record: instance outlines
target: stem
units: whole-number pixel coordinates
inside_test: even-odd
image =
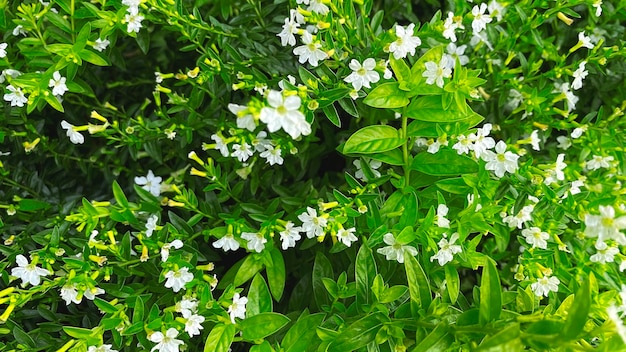
[[[410,174],[409,155],[408,151],[410,140],[407,136],[407,129],[408,119],[405,114],[406,110],[406,106],[402,113],[402,119],[401,138],[406,139],[405,143],[402,145],[403,159],[404,163],[403,167],[404,173],[404,187],[408,187],[410,183]]]

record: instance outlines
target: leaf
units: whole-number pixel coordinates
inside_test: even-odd
[[[19,210],[22,211],[35,211],[48,209],[50,206],[50,204],[44,201],[37,200],[33,199],[20,199],[18,205],[19,203]]]
[[[188,235],[192,235],[194,233],[193,229],[189,226],[185,220],[173,212],[172,211],[168,211],[168,217],[171,223],[180,233]]]
[[[421,309],[427,310],[432,300],[431,292],[428,280],[422,268],[416,258],[412,256],[405,256],[405,266],[411,301],[411,311],[414,317],[419,317],[418,310]]]
[[[266,272],[271,293],[275,300],[278,301],[280,300],[283,294],[285,286],[286,277],[284,260],[281,251],[276,248],[272,248],[270,251],[270,255],[272,260],[272,264],[266,266]]]
[[[445,351],[451,343],[448,338],[448,336],[450,333],[450,327],[446,323],[442,322],[437,325],[412,351],[413,352]]]
[[[378,85],[374,88],[363,101],[367,105],[377,108],[390,108],[388,109],[404,107],[409,104],[409,100],[406,95],[406,92],[400,90],[398,82],[389,82]]]
[[[43,95],[45,101],[56,110],[60,112],[64,112],[64,109],[60,101],[55,97],[51,95],[45,93],[50,93],[46,91]]]
[[[243,261],[242,265],[238,270],[233,282],[234,286],[239,286],[251,279],[256,273],[263,269],[263,263],[261,259],[255,254],[249,254]]]
[[[316,333],[316,328],[321,325],[325,317],[325,313],[317,313],[298,318],[298,320],[288,331],[285,335],[281,343],[281,346],[285,352],[299,352],[306,351],[308,347],[315,344],[316,340],[319,340]]]
[[[445,273],[445,277],[447,285],[447,289],[450,300],[452,304],[456,303],[460,290],[460,281],[458,273],[457,268],[452,265],[445,265],[444,267]]]
[[[369,310],[369,305],[373,304],[372,297],[372,293],[370,289],[373,283],[373,280],[377,273],[376,263],[372,254],[372,250],[365,244],[362,244],[357,254],[355,265],[356,298],[357,309],[361,309],[365,312]]]
[[[400,166],[404,165],[404,161],[402,151],[397,148],[382,153],[378,153],[368,154],[367,157],[376,160],[392,165]]]
[[[521,351],[525,349],[520,338],[521,332],[519,323],[513,323],[503,329],[494,335],[483,340],[476,351],[485,352],[514,351]]]
[[[389,61],[391,67],[398,81],[402,82],[411,80],[411,70],[408,66],[403,59],[396,60],[394,55],[391,55]]]
[[[141,296],[137,296],[135,301],[133,313],[132,317],[132,321],[133,323],[142,322],[144,316],[145,304]]]
[[[115,199],[118,204],[125,208],[129,208],[129,203],[123,191],[117,182],[118,181],[113,181],[112,187],[114,196]]]
[[[382,153],[396,148],[405,143],[406,139],[399,137],[399,131],[393,127],[385,125],[374,125],[365,127],[355,132],[346,142],[343,148],[343,154],[359,153],[363,154]]]
[[[582,283],[575,295],[574,303],[571,308],[566,311],[568,312],[566,321],[561,333],[562,338],[566,340],[574,340],[584,329],[585,325],[589,319],[588,316],[591,305],[591,299],[590,280],[586,279]]]
[[[222,324],[217,324],[211,331],[205,342],[204,352],[225,352],[229,351],[234,337],[236,332],[236,326],[231,324],[226,325]]]
[[[266,283],[263,277],[258,272],[254,277],[250,285],[248,296],[248,303],[246,311],[246,316],[249,317],[262,313],[267,312],[271,312],[273,309],[273,305],[272,298]]]
[[[466,133],[465,132],[474,127],[485,119],[477,113],[470,113],[461,118],[456,119],[452,122],[442,122],[424,121],[416,119],[407,125],[407,136],[438,138],[442,131],[449,135]]]
[[[78,54],[81,58],[82,59],[92,64],[99,66],[109,66],[110,64],[106,59],[94,52],[86,49],[79,51]]]
[[[320,308],[324,305],[329,305],[329,300],[322,279],[325,277],[333,279],[334,277],[332,266],[330,262],[324,255],[324,254],[318,251],[316,254],[315,260],[313,268],[312,279],[313,291],[315,300],[317,304]]]
[[[379,312],[366,316],[358,320],[340,332],[328,347],[327,352],[339,352],[354,351],[367,346],[370,342],[374,341],[377,333],[383,325],[382,322],[390,320],[383,313]]]
[[[408,287],[403,285],[397,285],[389,288],[387,288],[380,294],[380,298],[379,299],[380,303],[390,303],[395,301],[399,299],[408,292]]]
[[[479,320],[480,324],[485,324],[497,320],[500,316],[502,309],[502,298],[501,285],[497,269],[492,259],[487,257],[483,268],[480,289],[480,293]]]
[[[341,127],[341,121],[339,117],[338,113],[335,107],[332,104],[322,108],[322,110],[329,121],[338,127]]]
[[[477,173],[478,171],[478,164],[470,158],[462,155],[458,155],[456,151],[449,149],[440,149],[437,153],[433,154],[423,151],[425,152],[418,153],[414,158],[410,168],[428,175],[437,176],[457,176],[462,174]]]
[[[252,317],[248,317],[239,323],[242,331],[242,336],[244,340],[248,340],[250,341],[264,338],[276,332],[286,325],[291,320],[280,313],[266,312],[268,313],[261,313]]]
[[[18,326],[16,325],[13,329],[13,335],[16,341],[20,344],[28,346],[32,348],[36,346],[35,342],[32,337],[23,330]],[[91,334],[91,330],[86,330],[89,331]],[[65,326],[64,329],[65,331]],[[79,328],[74,328],[77,329]]]
[[[74,52],[79,52],[83,50],[84,46],[85,47],[91,32],[91,24],[92,23],[88,22],[87,23],[83,25],[81,29],[76,38],[76,41],[73,47]]]

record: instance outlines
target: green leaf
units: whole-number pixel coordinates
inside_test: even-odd
[[[375,313],[364,317],[358,320],[340,332],[327,348],[326,352],[339,352],[354,351],[366,346],[371,342],[375,340],[376,335],[385,322],[389,320],[387,316],[380,312]]]
[[[118,181],[113,181],[112,187],[115,200],[121,206],[125,208],[129,208],[129,203],[123,191],[117,182]]]
[[[95,65],[100,66],[109,66],[110,64],[106,59],[94,52],[86,49],[79,51],[78,54],[83,60]]]
[[[405,256],[405,267],[411,300],[411,311],[414,317],[419,317],[418,311],[421,309],[427,310],[432,300],[430,286],[427,277],[421,266],[415,257],[411,256]]]
[[[282,341],[281,346],[285,352],[299,352],[306,351],[308,347],[314,345],[316,341],[320,341],[316,333],[316,328],[321,325],[325,317],[325,313],[317,313],[298,318],[298,320],[288,331]]]
[[[249,317],[262,313],[267,312],[271,312],[273,309],[273,302],[267,285],[262,275],[261,276],[258,272],[254,277],[250,285],[248,296],[248,303],[246,311],[246,316]]]
[[[374,125],[365,127],[355,132],[346,142],[343,149],[343,154],[359,153],[363,154],[382,153],[396,148],[405,143],[406,139],[399,137],[399,131],[393,127],[385,125]]]
[[[284,315],[277,313],[268,312],[266,313],[261,313],[252,317],[248,317],[239,323],[242,331],[242,336],[244,340],[248,340],[250,341],[264,338],[276,332],[286,325],[291,320]]]
[[[172,211],[168,211],[168,217],[172,225],[181,233],[188,235],[192,235],[195,231],[189,226],[185,220],[173,212]]]
[[[589,319],[588,315],[591,305],[591,299],[590,280],[586,279],[582,283],[575,295],[575,299],[571,308],[566,311],[568,312],[566,321],[561,333],[562,338],[566,340],[571,340],[576,339],[579,334],[584,330],[585,325]]]
[[[31,336],[18,326],[16,325],[13,329],[13,335],[16,341],[20,344],[33,348],[36,346],[35,342]],[[86,330],[90,332],[92,331],[88,330]],[[73,329],[77,329],[79,328],[75,328]],[[65,326],[64,329],[65,331]]]
[[[392,69],[398,81],[402,82],[411,80],[411,70],[408,66],[403,59],[398,60],[397,61],[393,55],[391,55],[389,61]]]
[[[226,325],[222,324],[217,324],[211,331],[205,342],[204,352],[225,352],[229,351],[236,332],[237,331],[235,325],[230,324]]]
[[[474,173],[478,172],[478,164],[470,158],[462,155],[458,155],[456,151],[449,149],[440,149],[437,153],[433,154],[424,151],[416,155],[413,160],[411,167],[411,169],[421,172],[428,175],[437,176],[457,176],[463,174]]]
[[[73,47],[74,52],[79,52],[83,50],[87,43],[89,36],[91,32],[91,24],[92,23],[88,22],[87,23],[83,25],[81,29],[76,38],[76,41]]]
[[[118,311],[118,309],[113,305],[109,303],[109,302],[97,297],[95,297],[93,301],[94,303],[99,309],[105,313],[114,313]]]
[[[314,297],[317,304],[320,309],[323,305],[327,305],[330,303],[326,292],[326,289],[323,283],[322,278],[326,277],[329,278],[334,279],[334,276],[332,266],[330,262],[322,252],[318,251],[316,253],[312,276],[312,281]]]
[[[474,127],[484,120],[484,118],[478,114],[473,112],[468,109],[468,114],[461,118],[457,118],[452,122],[437,122],[417,120],[417,119],[408,124],[407,129],[407,135],[410,136],[435,138],[439,137],[442,131],[449,135],[458,134],[462,134]]]
[[[480,289],[480,293],[479,320],[480,324],[485,324],[497,320],[500,316],[502,309],[502,298],[501,285],[497,269],[492,259],[487,257],[483,268]]]
[[[476,351],[485,352],[514,351],[520,351],[524,350],[524,345],[523,345],[520,337],[521,333],[519,323],[513,323],[503,329],[494,335],[483,340]]]
[[[390,150],[383,153],[378,153],[368,154],[367,157],[376,160],[392,165],[400,166],[404,165],[404,161],[402,151],[397,148],[396,149]]]
[[[37,200],[33,199],[20,199],[18,204],[19,206],[19,210],[22,211],[35,211],[48,209],[50,206],[50,204],[44,201]]]
[[[133,324],[134,323],[141,322],[143,321],[145,306],[144,300],[140,297],[142,296],[137,296],[135,301],[132,319]]]
[[[364,311],[368,311],[369,307],[373,302],[372,297],[372,293],[370,289],[373,283],[373,280],[377,273],[376,263],[372,254],[372,250],[365,244],[362,244],[357,254],[355,265],[356,297],[357,309],[361,309]]]
[[[452,304],[456,303],[460,290],[460,281],[458,272],[456,267],[452,265],[445,265],[444,267],[445,273],[445,277],[447,285],[447,289],[450,300]]]
[[[266,266],[266,272],[271,293],[275,300],[278,301],[280,300],[284,291],[286,278],[285,265],[284,259],[281,251],[276,248],[272,248],[270,251],[270,255],[272,260],[272,264]]]
[[[341,121],[339,117],[338,113],[335,107],[332,104],[322,108],[322,110],[329,121],[338,127],[341,127]]]
[[[47,11],[44,16],[47,20],[48,20],[56,27],[67,33],[71,33],[72,32],[70,23],[62,16],[58,14],[51,11]]]
[[[241,266],[238,270],[233,283],[236,287],[241,285],[251,279],[258,272],[263,269],[263,262],[257,254],[249,254],[244,260]]]
[[[50,92],[46,91],[43,95],[45,101],[56,110],[60,112],[64,112],[64,109],[61,103],[57,98],[50,94],[45,94]]]
[[[398,82],[389,82],[376,86],[363,101],[367,105],[377,108],[390,108],[388,109],[404,107],[409,104],[409,100],[407,96],[407,93],[401,90]]]
[[[402,285],[396,285],[386,289],[382,291],[379,299],[380,303],[390,303],[395,301],[399,299],[407,293],[409,287]]]
[[[450,328],[447,323],[442,322],[437,325],[434,330],[424,338],[411,352],[425,352],[446,351],[451,342],[448,337],[450,334]]]

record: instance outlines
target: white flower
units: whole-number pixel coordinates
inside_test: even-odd
[[[200,329],[201,331],[204,327],[200,324],[205,321],[205,317],[195,314],[192,315],[186,318],[185,327],[185,331],[190,335],[188,336],[193,337],[195,335],[200,335]]]
[[[564,181],[565,177],[563,170],[567,165],[563,161],[566,154],[559,154],[557,157],[556,163],[550,168],[546,170],[547,175],[544,180],[544,184],[549,185],[557,181]]]
[[[506,145],[503,141],[499,141],[495,147],[496,153],[488,150],[484,153],[483,159],[488,163],[484,166],[486,170],[492,170],[496,175],[499,178],[503,177],[506,172],[513,173],[517,171],[518,167],[517,162],[520,156],[509,151],[506,151]]]
[[[138,14],[135,14],[129,13],[125,15],[125,20],[127,23],[127,30],[128,34],[133,32],[138,33],[142,27],[141,21],[145,18],[137,13]]]
[[[230,153],[228,149],[228,146],[222,136],[218,134],[214,134],[210,136],[212,137],[211,138],[215,143],[216,144],[214,149],[219,150],[221,154],[225,157],[229,157]]]
[[[297,11],[293,11],[290,13],[290,17],[285,18],[283,27],[281,32],[276,35],[281,38],[281,45],[284,46],[288,45],[293,46],[296,44],[296,39],[294,35],[298,32],[298,29],[300,25],[295,19],[294,12],[297,13]]]
[[[89,299],[90,300],[94,300],[96,295],[100,295],[105,293],[105,291],[101,288],[95,287],[93,288],[89,288],[85,290],[83,294],[85,298]]]
[[[22,25],[18,25],[12,30],[12,34],[15,36],[21,35],[26,36],[27,34],[28,33],[24,30]]]
[[[430,262],[437,260],[440,266],[442,266],[449,262],[452,262],[454,254],[461,253],[462,249],[460,245],[453,244],[459,239],[459,233],[454,233],[451,237],[449,242],[445,237],[445,233],[443,238],[438,242],[439,250],[436,254],[430,257]]]
[[[324,229],[327,225],[327,218],[321,215],[319,217],[316,210],[310,207],[307,207],[307,212],[299,215],[298,219],[303,222],[301,227],[302,231],[305,231],[308,238],[318,237],[324,235]]]
[[[268,134],[264,131],[260,131],[252,142],[251,142],[257,152],[262,152],[272,146],[272,142],[270,140],[266,139],[267,135]]]
[[[61,76],[58,70],[53,73],[53,78],[49,80],[49,87],[52,88],[52,94],[56,96],[60,96],[64,95],[64,93],[68,91],[68,89],[65,83],[66,82],[66,78]]]
[[[308,61],[314,67],[318,66],[318,62],[327,58],[327,53],[321,50],[322,45],[318,40],[313,41],[313,36],[308,31],[304,31],[301,39],[304,45],[299,46],[293,49],[293,54],[299,56],[299,62],[302,64]]]
[[[362,167],[361,160],[358,159],[353,161],[353,164],[356,168],[355,177],[365,182],[369,181],[368,180],[363,171]],[[382,166],[382,162],[375,160],[369,160],[371,161],[366,161],[370,167],[371,171],[375,178],[377,178],[381,176],[380,171],[376,170]]]
[[[6,43],[0,43],[0,58],[5,58],[7,54],[6,48],[7,50],[8,44]]]
[[[61,123],[61,127],[66,130],[66,135],[69,137],[71,142],[75,144],[83,144],[84,142],[84,136],[73,128],[75,127],[64,120]]]
[[[7,76],[9,76],[13,78],[15,78],[21,75],[22,73],[16,70],[12,69],[5,69],[4,71],[3,69],[0,75],[0,83],[4,83],[6,79]],[[14,90],[9,89],[12,91]],[[26,102],[25,100],[24,104]]]
[[[626,216],[622,216],[618,218],[615,218],[615,211],[613,207],[609,205],[610,206],[599,206],[600,215],[586,214],[584,220],[586,227],[584,231],[585,235],[592,238],[597,238],[597,242],[603,242],[610,239],[613,239],[621,245],[626,245],[626,237],[620,230],[626,229]]]
[[[527,243],[533,246],[533,248],[538,247],[536,248],[547,249],[547,241],[550,237],[548,233],[541,231],[541,229],[537,227],[530,227],[532,228],[522,230],[522,236],[524,236]]]
[[[474,18],[472,22],[472,26],[473,32],[477,34],[486,28],[486,24],[492,22],[492,18],[488,15],[485,15],[485,11],[487,10],[487,4],[483,3],[479,5],[481,6],[475,5],[472,10],[472,14]]]
[[[51,272],[45,269],[38,267],[34,264],[29,262],[26,257],[19,253],[16,257],[16,262],[18,266],[11,270],[11,275],[20,278],[22,281],[22,287],[29,283],[33,286],[38,286],[41,281],[41,276],[46,276],[51,275]]]
[[[396,60],[399,60],[406,57],[409,53],[413,56],[417,47],[422,44],[420,38],[414,35],[415,24],[412,23],[406,27],[407,28],[397,25],[395,27],[395,32],[397,39],[389,45],[389,50],[393,55]]]
[[[579,179],[572,182],[570,186],[570,189],[564,194],[562,198],[566,198],[568,194],[568,193],[572,195],[573,195],[581,193],[580,187],[581,187],[585,186],[584,181],[587,179],[584,176]]]
[[[153,214],[147,220],[147,222],[145,226],[146,228],[146,235],[147,237],[151,237],[153,232],[156,228],[158,219],[158,216]]]
[[[605,242],[601,241],[596,241],[595,246],[597,253],[591,256],[590,259],[592,262],[596,262],[601,264],[605,264],[608,262],[614,262],[615,255],[619,253],[619,249],[613,246],[609,247]]]
[[[476,136],[471,134],[468,138],[464,135],[460,135],[458,136],[457,137],[457,143],[455,143],[452,147],[452,149],[456,150],[459,155],[464,154],[468,154],[469,152],[472,148],[472,144],[475,140]]]
[[[236,124],[238,128],[247,129],[250,131],[254,131],[256,128],[256,124],[253,115],[249,111],[248,107],[230,103],[232,104],[228,104],[228,108],[231,112],[237,116]]]
[[[275,148],[271,145],[267,145],[264,150],[260,155],[261,157],[266,159],[266,163],[273,165],[277,164],[282,165],[284,160],[281,156],[282,150],[279,148]]]
[[[250,145],[245,142],[244,141],[241,145],[239,144],[234,144],[233,147],[232,157],[236,157],[240,162],[245,162],[249,157],[253,155],[253,152]]]
[[[248,301],[247,297],[242,296],[238,293],[234,293],[233,299],[233,303],[228,307],[228,313],[230,314],[231,322],[235,325],[235,318],[245,319],[246,305]]]
[[[503,213],[503,222],[507,224],[512,228],[517,228],[521,229],[523,224],[533,219],[532,218],[532,213],[534,209],[534,205],[530,204],[532,205],[527,205],[522,208],[515,216],[511,215],[506,216],[506,213]]]
[[[82,302],[82,297],[79,297],[79,294],[77,289],[76,284],[66,284],[61,288],[60,293],[61,298],[65,301],[66,305],[68,305],[72,303],[79,304]]]
[[[488,8],[491,18],[495,15],[497,21],[502,21],[503,16],[505,11],[505,7],[495,0],[489,1]]]
[[[595,15],[596,17],[600,17],[602,13],[602,9],[601,4],[602,6],[602,0],[595,0],[592,5],[595,9]],[[625,337],[625,341],[626,343],[626,339]]]
[[[538,279],[537,282],[531,284],[531,288],[534,292],[536,296],[540,297],[544,296],[548,296],[549,292],[553,291],[554,292],[558,292],[558,285],[560,284],[560,280],[556,277],[545,276]]]
[[[404,263],[405,253],[407,253],[412,256],[417,256],[417,249],[412,246],[402,245],[396,241],[394,236],[390,233],[384,234],[383,240],[388,246],[383,247],[378,249],[377,252],[381,254],[385,255],[387,260],[396,260],[400,263]]]
[[[130,14],[134,14],[134,15],[138,14],[139,10],[139,6],[141,2],[140,0],[122,0],[122,4],[129,7],[126,11]]]
[[[288,221],[285,226],[285,230],[280,232],[280,237],[282,244],[281,246],[284,251],[291,247],[295,247],[296,241],[300,240],[301,236],[299,232],[303,229],[299,227],[294,227],[294,222]]]
[[[538,131],[534,129],[529,138],[533,150],[539,151],[540,150],[540,146],[539,145],[540,139],[538,136]]]
[[[568,112],[570,112],[575,109],[577,101],[578,103],[579,98],[570,90],[570,86],[568,82],[560,84],[555,83],[555,85],[560,93],[564,95],[566,99],[567,106]]]
[[[449,68],[454,69],[456,63],[456,59],[458,58],[461,66],[466,65],[469,61],[468,56],[464,55],[467,45],[462,45],[457,47],[455,43],[449,43],[446,48],[447,52],[443,55],[444,61],[444,66]]]
[[[309,6],[306,11],[314,12],[322,15],[326,15],[329,11],[329,7],[324,4],[323,4],[321,0],[309,0],[308,2]]]
[[[483,43],[491,50],[493,50],[493,46],[492,45],[489,41],[485,30],[482,32],[472,32],[472,37],[470,41],[470,45],[474,47],[478,46],[478,44]]]
[[[590,160],[586,161],[585,166],[588,170],[597,170],[601,168],[608,168],[612,167],[610,163],[614,160],[613,156],[609,156],[603,157],[604,156],[593,155],[593,156],[592,160]]]
[[[586,70],[585,69],[586,61],[582,61],[579,65],[577,69],[573,74],[574,80],[571,87],[575,90],[580,89],[582,86],[582,82],[584,78],[588,75],[588,71]]]
[[[350,247],[352,242],[354,242],[358,240],[358,238],[353,233],[357,230],[353,227],[348,229],[340,228],[336,235],[338,240],[348,247]]]
[[[456,42],[457,38],[455,32],[456,29],[464,29],[461,20],[455,20],[454,12],[448,12],[448,16],[444,22],[444,30],[442,34],[444,38],[450,39],[451,42]]]
[[[359,61],[352,59],[349,65],[353,72],[343,80],[348,83],[351,83],[355,90],[359,91],[362,87],[371,88],[370,83],[375,83],[379,81],[380,77],[379,73],[374,70],[376,66],[376,61],[372,58],[368,58],[364,60],[363,64],[359,63]]]
[[[213,247],[217,248],[221,248],[226,252],[230,250],[234,251],[238,250],[240,246],[238,241],[234,238],[233,234],[228,233],[221,238],[213,243]]]
[[[262,252],[265,246],[265,243],[267,243],[267,239],[260,233],[254,233],[244,232],[241,234],[241,238],[246,240],[248,241],[247,245],[247,249],[256,251],[258,253]]]
[[[448,208],[445,204],[439,204],[437,208],[436,217],[435,217],[437,224],[438,227],[447,228],[451,227],[450,226],[450,222],[446,217],[448,213],[449,209]]]
[[[185,343],[181,340],[176,339],[179,333],[176,328],[169,328],[165,335],[159,331],[155,332],[149,336],[149,341],[153,342],[158,344],[152,348],[151,351],[152,352],[156,350],[160,352],[179,352],[179,347]]]
[[[150,192],[152,194],[157,197],[159,196],[161,191],[161,187],[162,177],[154,175],[152,171],[153,170],[149,170],[147,176],[135,177],[134,181],[138,185],[142,186],[143,189]]]
[[[96,38],[95,43],[94,42],[93,47],[94,49],[100,52],[104,51],[108,46],[110,43],[111,42],[107,39]]]
[[[521,103],[524,99],[522,94],[517,90],[515,89],[511,89],[508,96],[509,100],[507,101],[506,106],[508,109],[513,110],[517,109]]]
[[[571,139],[566,136],[559,136],[556,138],[558,143],[557,147],[561,149],[567,150],[568,149],[572,146]]]
[[[184,318],[187,318],[194,314],[197,310],[199,302],[195,298],[191,297],[185,296],[181,301],[177,302],[175,306],[175,310],[176,312],[180,312]]]
[[[302,135],[309,135],[311,132],[311,127],[305,118],[304,114],[299,110],[301,103],[300,97],[296,95],[284,97],[282,93],[274,90],[270,90],[267,97],[267,100],[270,107],[263,107],[260,113],[260,120],[267,124],[268,132],[274,132],[282,127],[294,140]]]
[[[607,313],[609,318],[613,323],[615,325],[615,329],[618,334],[621,338],[624,343],[626,344],[626,328],[624,324],[622,319],[618,313],[618,308],[614,305],[612,305],[607,308]]]
[[[438,87],[443,88],[444,84],[444,78],[450,78],[452,72],[450,68],[446,66],[446,61],[443,56],[438,64],[432,61],[425,62],[425,66],[426,70],[422,74],[422,76],[427,78],[426,83],[427,84],[431,85],[435,82]]]
[[[582,136],[583,133],[586,132],[586,131],[588,127],[585,124],[584,126],[578,127],[573,130],[571,134],[571,138],[574,139],[576,139]]]
[[[28,102],[28,100],[25,96],[20,87],[16,88],[11,85],[9,85],[5,88],[11,92],[9,93],[5,93],[4,96],[4,100],[10,102],[11,106],[15,106],[22,107]]]
[[[189,267],[184,267],[174,271],[172,270],[168,271],[165,275],[166,281],[164,286],[167,288],[172,288],[174,292],[178,292],[185,287],[186,283],[190,282],[194,279],[194,275],[189,272]]]
[[[585,31],[578,33],[579,45],[589,49],[593,49],[594,48],[594,44],[591,41],[590,37],[586,36],[584,32]]]
[[[94,346],[89,346],[87,352],[118,352],[117,350],[113,349],[112,350],[112,345],[108,344],[103,344],[98,347]]]
[[[171,248],[178,249],[182,248],[183,247],[183,243],[182,241],[177,239],[169,243],[167,243],[162,246],[160,254],[161,254],[162,262],[166,262],[169,256],[169,252]]]

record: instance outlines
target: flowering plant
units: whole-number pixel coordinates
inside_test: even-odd
[[[581,350],[626,351],[626,250],[626,203],[624,193],[624,78],[624,5],[599,0],[450,3],[363,0],[231,1],[128,0],[109,2],[53,0],[7,3],[0,17],[0,84],[5,89],[0,139],[2,258],[0,262],[0,350],[113,351],[280,351]]]

